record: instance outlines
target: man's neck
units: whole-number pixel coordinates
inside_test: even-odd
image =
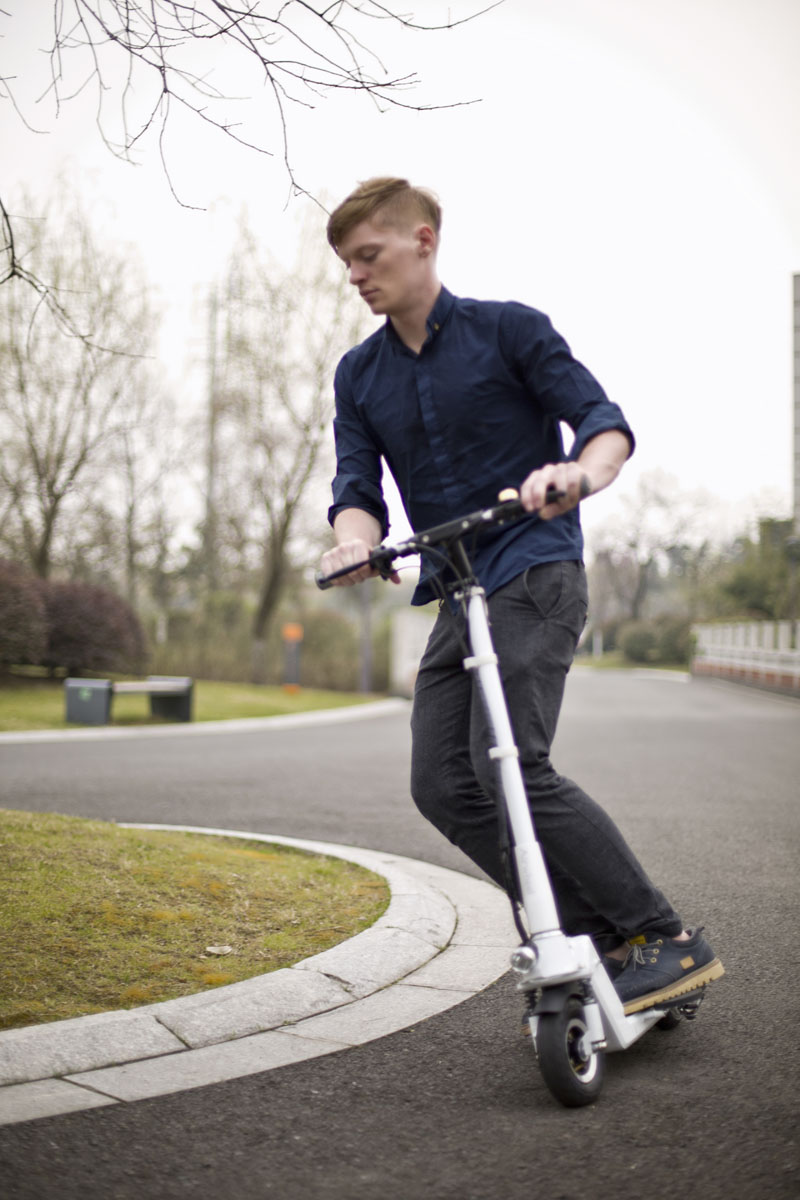
[[[411,349],[414,353],[418,354],[427,339],[427,320],[441,292],[441,285],[437,278],[426,292],[414,306],[402,312],[389,314],[392,325],[401,341]]]

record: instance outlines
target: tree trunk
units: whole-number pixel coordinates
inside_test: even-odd
[[[250,683],[262,685],[266,683],[266,638],[253,636],[251,647],[250,676]]]
[[[257,684],[265,682],[267,633],[270,623],[279,603],[285,576],[285,566],[282,552],[271,556],[264,575],[258,607],[254,618],[252,632],[251,669],[251,682]]]
[[[649,588],[650,574],[652,561],[651,559],[644,563],[639,564],[638,575],[634,592],[631,601],[630,614],[631,620],[639,620],[641,617],[645,599]]]

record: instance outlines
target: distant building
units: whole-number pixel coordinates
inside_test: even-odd
[[[793,483],[793,505],[794,531],[796,536],[800,536],[800,274],[795,274],[793,280],[794,368],[794,460]]]

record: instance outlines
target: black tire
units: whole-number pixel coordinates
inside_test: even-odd
[[[670,1009],[665,1014],[656,1024],[656,1028],[663,1031],[670,1031],[677,1027],[682,1022],[682,1014],[676,1009]]]
[[[606,1064],[602,1052],[591,1050],[586,1058],[584,1040],[587,1030],[583,1004],[577,997],[571,997],[562,1010],[556,1013],[544,1013],[539,1016],[536,1042],[540,1069],[545,1083],[554,1097],[567,1107],[580,1107],[593,1103],[601,1092]]]

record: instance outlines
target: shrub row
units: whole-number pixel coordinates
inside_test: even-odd
[[[0,558],[0,664],[43,666],[53,672],[62,670],[72,675],[84,675],[90,672],[136,672],[141,670],[145,657],[145,643],[141,627],[135,613],[123,599],[108,589],[80,582],[43,580],[18,564]]]
[[[649,621],[634,621],[623,624],[617,632],[617,642],[623,654],[631,662],[639,664],[689,665],[693,646],[690,621],[680,617],[664,615]]]
[[[223,626],[216,612],[209,615],[201,610],[171,614],[166,642],[151,635],[148,669],[154,673],[168,675],[190,675],[195,678],[236,682],[256,679],[269,685],[280,685],[286,681],[286,651],[281,636],[282,620],[273,621],[266,642],[259,649],[259,661],[255,663],[251,624],[253,612],[242,603],[241,611]],[[299,655],[301,686],[357,692],[361,681],[361,653],[360,634],[355,620],[338,611],[296,609],[290,614],[303,625],[304,635]],[[382,692],[389,687],[389,625],[387,619],[376,620],[372,635],[372,690]]]

